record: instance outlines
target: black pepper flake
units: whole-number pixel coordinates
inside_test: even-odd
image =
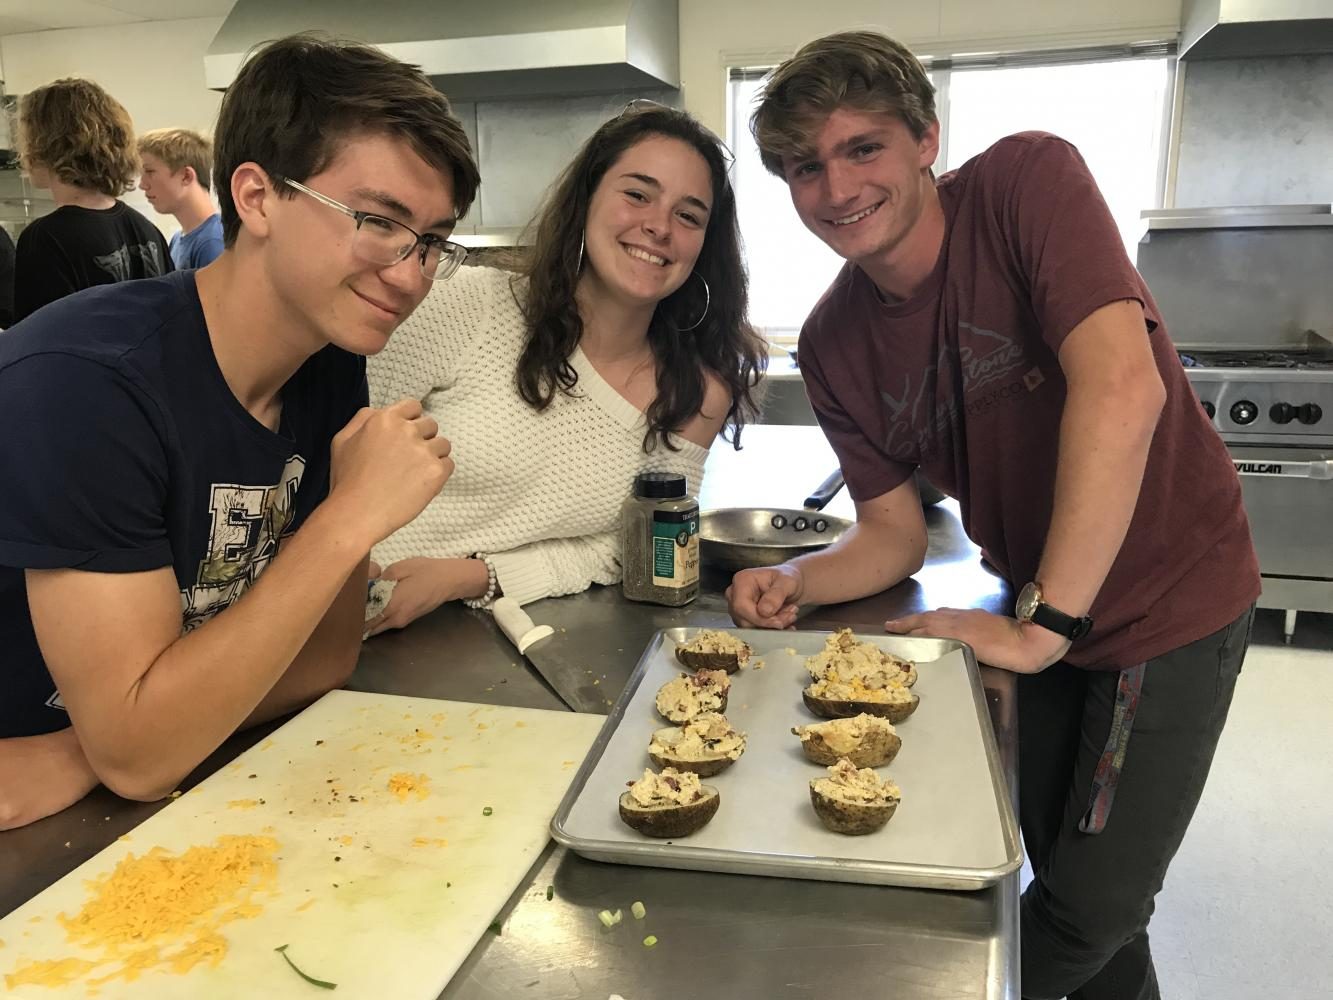
[[[324,741],[322,739],[320,740],[315,741],[315,746],[319,746],[323,745]]]
[[[339,862],[341,861],[341,857],[339,856],[335,856],[334,859],[335,862]]]
[[[253,774],[253,773],[249,775],[248,776],[249,779],[255,779],[257,776],[257,774]]]

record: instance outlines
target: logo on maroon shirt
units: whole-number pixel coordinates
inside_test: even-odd
[[[960,321],[959,356],[962,371],[964,396],[970,396],[977,390],[1005,376],[1012,371],[1028,362],[1019,340],[997,332]],[[973,335],[973,342],[965,342],[960,331],[967,331]]]

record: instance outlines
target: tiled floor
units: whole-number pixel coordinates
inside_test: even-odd
[[[1333,615],[1300,615],[1293,645],[1281,645],[1281,614],[1262,610],[1206,790],[1189,832],[1171,868],[1150,929],[1163,996],[1167,1000],[1333,1000],[1333,953],[1329,932],[1333,907],[1333,771],[1326,748],[1333,706]]]
[[[1326,749],[1333,711],[1333,615],[1300,615],[1293,645],[1282,645],[1282,614],[1259,611],[1254,636],[1205,792],[1185,841],[1170,870],[1149,929],[1164,1000],[1333,1000],[1333,764]]]

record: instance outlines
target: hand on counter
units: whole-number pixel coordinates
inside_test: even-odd
[[[975,609],[942,608],[885,622],[886,631],[905,635],[955,638],[970,645],[980,663],[1020,673],[1037,673],[1061,659],[1071,643],[1062,636],[1036,625],[1021,623],[1013,618]]]
[[[800,569],[790,563],[777,566],[743,570],[736,575],[725,593],[730,614],[737,625],[742,627],[784,629],[793,627],[799,610],[798,603],[805,588]]]
[[[15,829],[61,811],[83,798],[100,782],[87,761],[73,728],[69,727],[49,734],[0,740],[0,830]]]
[[[383,612],[366,623],[366,635],[373,635],[385,630],[402,628],[448,601],[479,597],[486,593],[489,583],[486,563],[477,559],[440,559],[417,557],[394,562],[379,573],[372,571],[372,576],[396,582],[391,595]]]

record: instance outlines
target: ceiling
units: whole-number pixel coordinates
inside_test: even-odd
[[[64,28],[97,27],[170,19],[225,16],[233,6],[235,0],[0,0],[0,35]]]

